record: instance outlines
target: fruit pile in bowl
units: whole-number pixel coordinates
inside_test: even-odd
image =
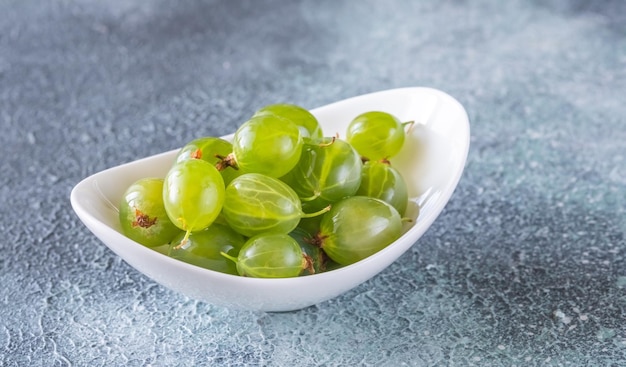
[[[74,210],[86,226],[111,249],[133,267],[158,282],[189,297],[232,308],[268,311],[284,311],[302,308],[330,299],[360,284],[380,272],[414,244],[440,213],[454,190],[463,170],[469,146],[469,122],[464,108],[449,95],[435,89],[415,87],[389,90],[355,97],[309,111],[301,107],[285,104],[273,104],[259,110],[232,135],[221,137],[199,137],[182,148],[102,171],[81,181],[72,191],[71,199]]]

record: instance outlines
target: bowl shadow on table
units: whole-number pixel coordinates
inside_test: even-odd
[[[564,206],[546,205],[545,200],[532,198],[521,206],[518,201],[494,200],[488,203],[453,200],[435,224],[416,245],[385,271],[362,285],[338,298],[300,311],[278,314],[268,314],[259,321],[280,329],[278,320],[289,318],[314,322],[305,329],[333,339],[329,330],[349,330],[356,339],[373,340],[384,338],[384,345],[392,350],[412,345],[422,345],[425,360],[449,357],[458,349],[476,348],[495,358],[521,359],[530,349],[538,356],[567,358],[568,352],[575,353],[592,345],[608,346],[626,344],[626,335],[617,334],[625,321],[626,309],[626,279],[615,270],[626,268],[624,234],[619,223],[606,213],[592,212],[577,204],[568,204]],[[463,221],[471,211],[479,211],[470,218],[478,218],[471,224]],[[320,331],[319,323],[327,326]]]

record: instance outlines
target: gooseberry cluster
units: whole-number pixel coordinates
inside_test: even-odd
[[[129,238],[172,257],[195,265],[230,274],[266,278],[292,277],[313,274],[357,262],[379,251],[400,237],[408,198],[406,183],[399,172],[389,162],[389,158],[398,153],[404,143],[406,125],[389,113],[373,111],[360,114],[349,124],[345,140],[324,135],[316,118],[306,109],[292,104],[271,104],[259,110],[236,130],[232,142],[216,137],[202,137],[189,142],[179,151],[173,164],[164,178],[143,178],[133,183],[126,191],[121,201],[119,217],[123,233]]]

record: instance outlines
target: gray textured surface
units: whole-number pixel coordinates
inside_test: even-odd
[[[0,1],[0,366],[324,365],[415,366],[448,365],[506,366],[581,365],[626,366],[626,11],[624,1],[453,1],[267,2],[241,1]],[[311,108],[365,92],[412,85],[432,86],[450,93],[466,105],[472,124],[472,145],[465,174],[448,207],[418,244],[383,273],[344,296],[298,312],[273,314],[236,312],[183,298],[151,282],[119,260],[79,223],[69,204],[69,191],[80,179],[108,167],[178,147],[195,136],[227,134],[255,109],[270,102],[289,101]]]

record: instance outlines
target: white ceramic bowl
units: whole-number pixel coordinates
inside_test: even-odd
[[[71,203],[80,220],[108,247],[130,265],[153,280],[188,297],[231,308],[266,311],[283,311],[296,310],[328,300],[353,288],[374,276],[393,262],[418,240],[438,216],[451,196],[463,171],[469,147],[469,122],[466,112],[460,103],[447,94],[432,88],[414,87],[382,91],[351,98],[315,109],[311,111],[318,119],[326,136],[345,135],[347,124],[360,113],[373,110],[385,111],[393,114],[403,121],[416,121],[402,150],[391,162],[403,175],[408,184],[410,200],[407,216],[419,215],[413,223],[407,224],[403,236],[381,251],[355,264],[320,274],[284,279],[258,279],[229,275],[205,269],[170,258],[133,241],[123,235],[118,220],[117,204],[128,186],[138,179],[145,177],[164,177],[178,151],[170,151],[105,170],[86,178],[74,187],[71,194]]]

